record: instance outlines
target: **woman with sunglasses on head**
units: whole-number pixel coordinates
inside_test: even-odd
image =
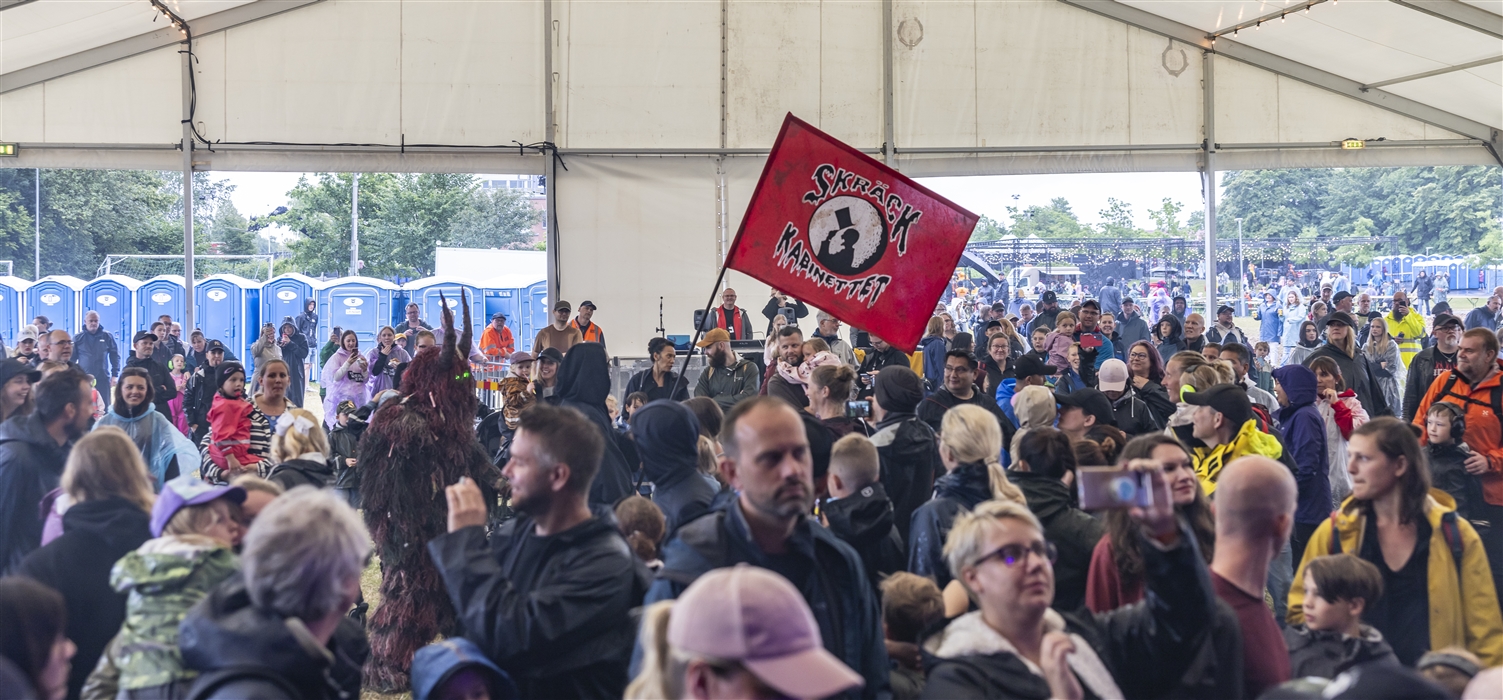
[[[1045,539],[1040,523],[1026,505],[992,500],[958,516],[945,546],[949,566],[980,609],[960,616],[921,643],[929,674],[923,698],[1012,698],[1159,697],[1174,689],[1195,657],[1216,606],[1208,574],[1190,530],[1177,522],[1168,485],[1158,465],[1144,459],[1129,466],[1149,472],[1156,506],[1129,510],[1145,560],[1147,603],[1095,615],[1086,610],[1061,614],[1051,608],[1054,598],[1054,548]]]

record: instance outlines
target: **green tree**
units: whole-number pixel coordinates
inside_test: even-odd
[[[377,276],[419,277],[433,274],[436,246],[447,239],[456,220],[471,204],[471,195],[478,187],[478,180],[470,174],[426,174],[398,174],[394,187],[387,194],[379,215],[370,225],[371,241],[381,255],[375,256],[361,255],[366,264],[363,273]]]
[[[1244,235],[1254,238],[1295,238],[1307,227],[1320,225],[1323,200],[1332,171],[1328,170],[1252,170],[1226,173],[1223,182],[1222,206],[1217,213],[1219,230],[1226,230],[1227,223],[1239,218],[1244,219]]]
[[[450,246],[467,248],[532,249],[533,227],[542,221],[542,212],[534,209],[530,200],[520,192],[503,188],[477,189],[471,195],[467,206],[459,212],[444,243]]]
[[[981,215],[970,237],[970,242],[993,241],[1000,240],[1007,232],[1005,225],[985,215]]]
[[[1020,211],[1017,207],[1007,207],[1014,223],[1010,232],[1021,239],[1036,235],[1041,238],[1066,238],[1081,237],[1091,233],[1091,229],[1081,223],[1073,212],[1067,199],[1057,196],[1046,206],[1032,205]]]
[[[1185,206],[1166,197],[1158,208],[1149,210],[1149,216],[1154,221],[1157,233],[1162,236],[1173,237],[1183,237],[1189,232],[1179,219],[1179,215]]]
[[[257,235],[249,229],[249,222],[235,207],[232,200],[225,198],[219,204],[218,209],[204,237],[210,242],[223,244],[220,247],[222,255],[247,255],[259,253]],[[197,238],[194,245],[197,249]]]
[[[1107,207],[1099,212],[1101,219],[1099,226],[1102,234],[1115,238],[1130,238],[1137,237],[1140,233],[1135,224],[1131,205],[1124,201],[1109,197]]]
[[[273,224],[281,225],[297,234],[289,246],[292,251],[291,267],[308,275],[344,275],[349,271],[352,193],[354,176],[348,173],[317,173],[312,180],[304,176],[288,193],[289,204],[283,211],[256,219],[257,228]],[[371,258],[370,241],[366,236],[372,221],[377,219],[389,193],[396,185],[396,176],[382,173],[360,175],[360,218],[362,258]]]

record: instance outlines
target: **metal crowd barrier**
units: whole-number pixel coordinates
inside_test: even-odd
[[[476,391],[480,402],[493,410],[499,410],[502,406],[502,393],[500,389],[500,381],[509,374],[509,363],[484,363],[482,364],[473,364],[471,370],[473,376],[476,381]]]

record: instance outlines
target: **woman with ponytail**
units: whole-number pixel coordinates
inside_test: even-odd
[[[663,565],[660,556],[660,547],[666,535],[667,522],[663,511],[649,499],[639,495],[634,495],[623,500],[615,507],[614,512],[619,529],[636,557],[655,573],[661,569]]]
[[[985,500],[996,499],[1025,503],[1022,492],[1008,480],[1001,464],[1002,432],[994,415],[979,406],[964,404],[948,410],[942,419],[939,452],[947,473],[935,481],[933,498],[915,511],[911,522],[908,571],[933,578],[942,589],[953,578],[943,552],[944,544],[957,515],[962,510],[970,510]]]

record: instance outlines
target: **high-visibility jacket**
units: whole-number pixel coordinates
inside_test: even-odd
[[[1407,369],[1412,358],[1422,350],[1421,340],[1426,336],[1425,323],[1423,318],[1420,314],[1412,312],[1406,314],[1402,320],[1398,319],[1391,312],[1383,318],[1388,326],[1388,332],[1398,345],[1403,364]]]
[[[1487,458],[1488,471],[1477,476],[1486,502],[1492,505],[1503,505],[1503,428],[1498,411],[1503,405],[1503,361],[1499,361],[1500,371],[1474,385],[1470,384],[1454,369],[1444,372],[1433,380],[1414,414],[1413,423],[1422,428],[1421,442],[1427,444],[1428,436],[1422,431],[1430,408],[1435,402],[1447,402],[1462,408],[1466,427],[1461,440],[1475,453]]]
[[[488,325],[482,333],[480,347],[483,354],[492,361],[500,362],[509,358],[515,351],[513,336],[509,328],[503,326],[499,333],[494,326]]]
[[[585,326],[581,326],[577,316],[570,324],[581,332],[582,342],[593,342],[605,345],[605,338],[602,328],[597,324],[589,323]]]

